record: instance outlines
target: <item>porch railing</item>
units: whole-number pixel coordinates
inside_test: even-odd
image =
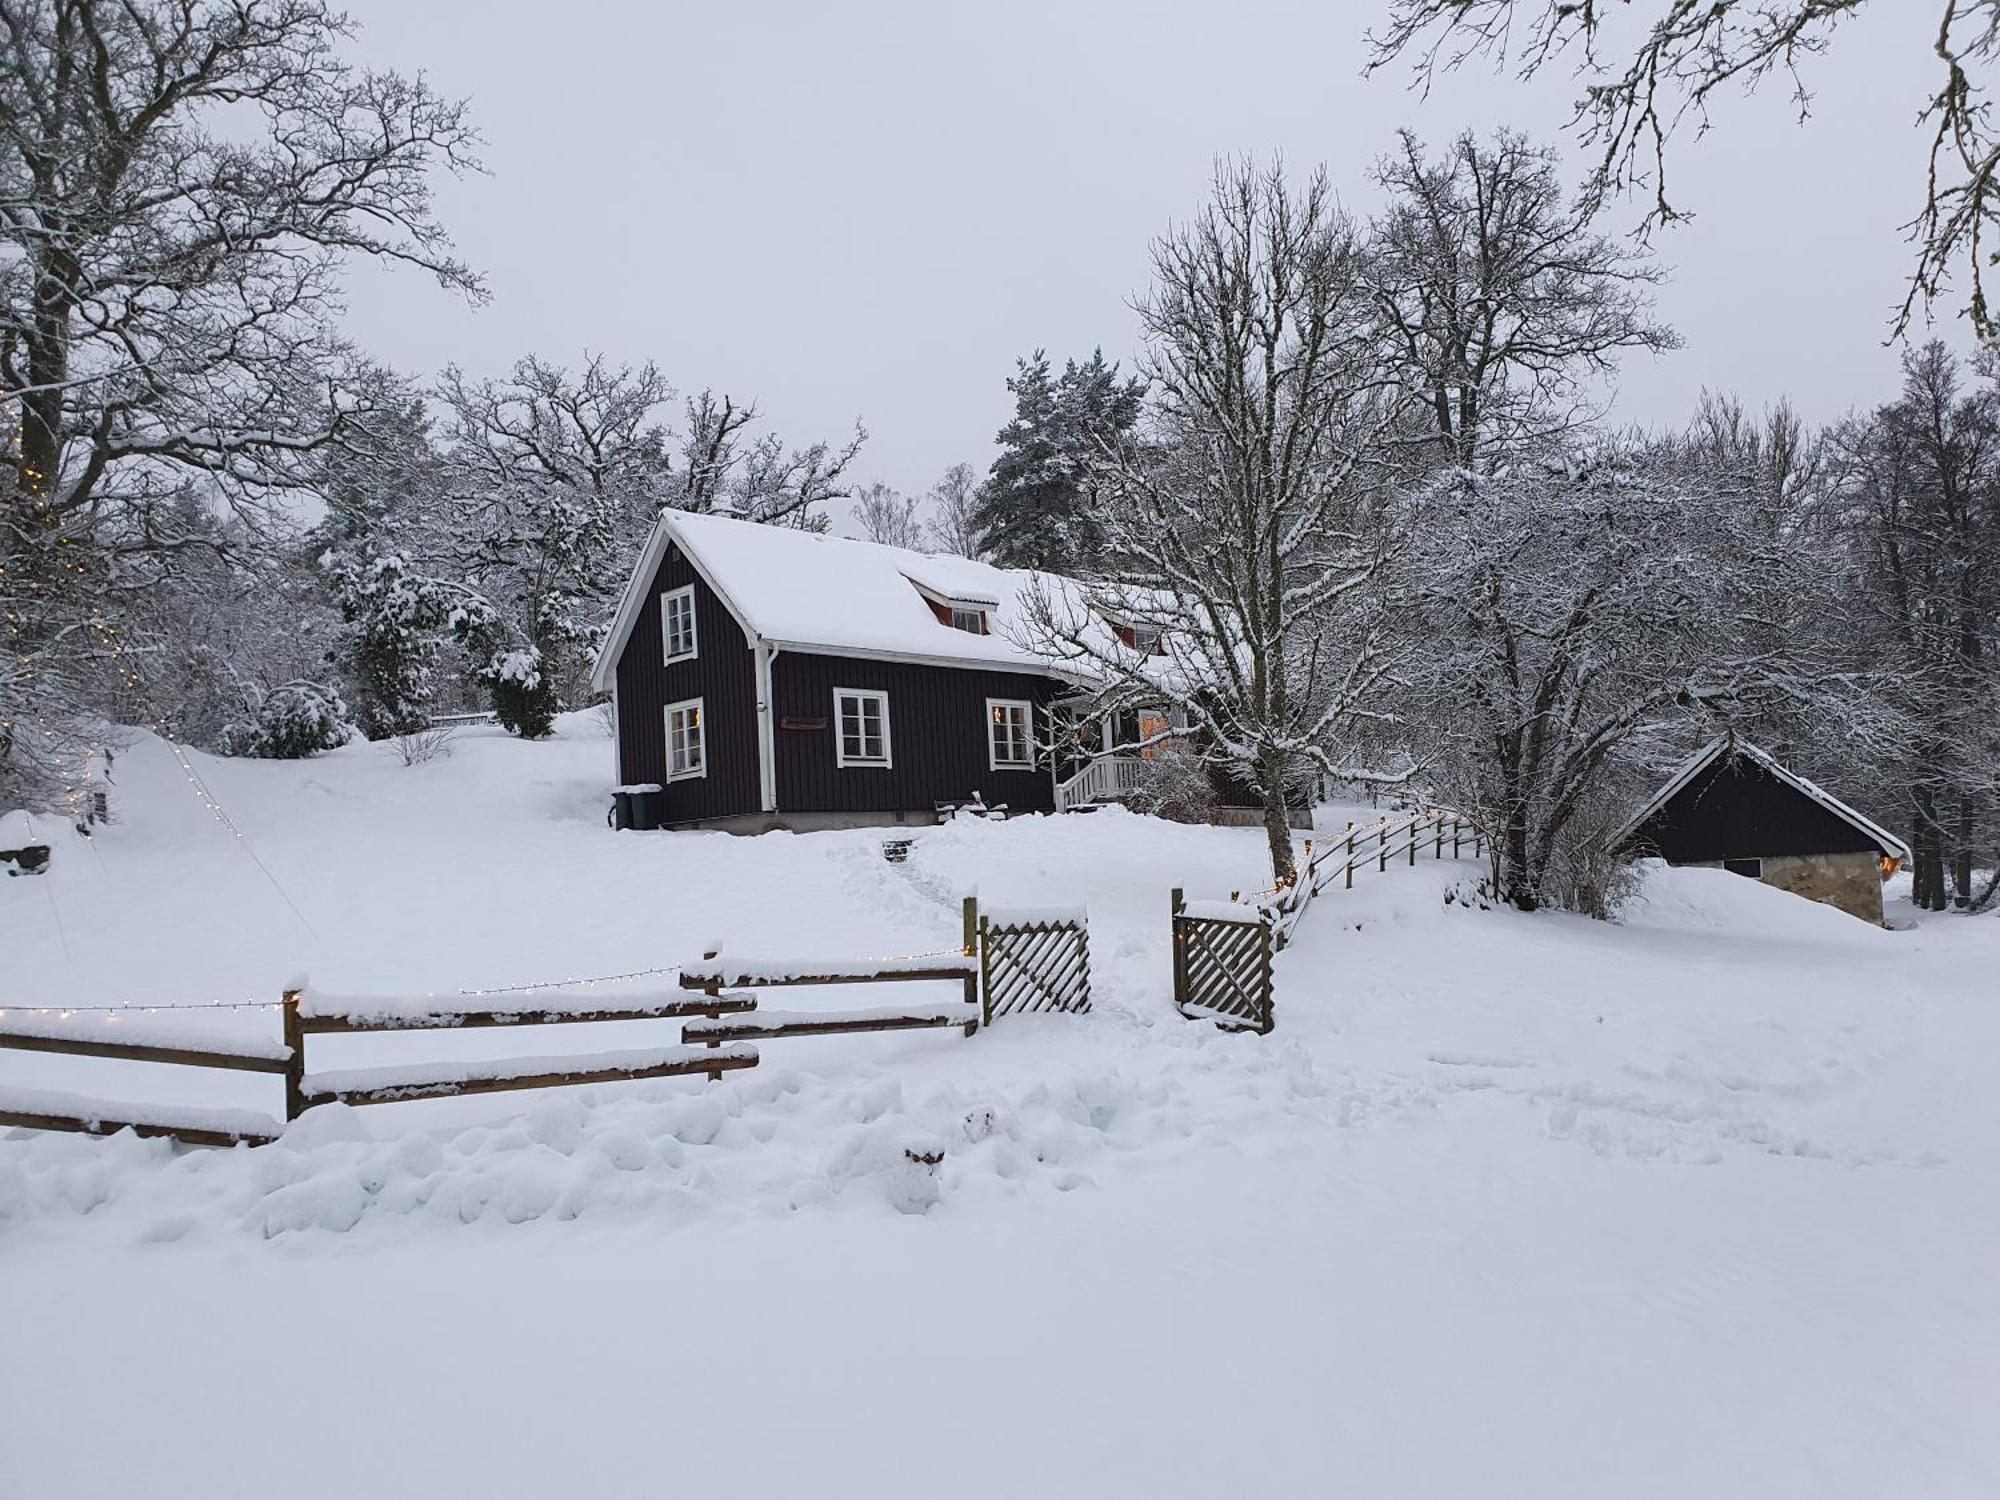
[[[1129,792],[1137,785],[1139,768],[1143,763],[1141,757],[1112,755],[1094,757],[1069,779],[1058,784],[1055,790],[1055,808],[1058,813],[1075,807],[1106,802]]]

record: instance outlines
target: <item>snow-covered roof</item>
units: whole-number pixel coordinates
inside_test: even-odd
[[[749,635],[782,649],[943,665],[1071,675],[1034,642],[1029,610],[1038,588],[1059,602],[1082,603],[1083,586],[1055,575],[1000,568],[972,560],[706,514],[667,510],[657,523],[623,598],[593,672],[593,686],[606,690],[668,546],[676,544]],[[927,599],[987,611],[989,634],[975,634],[942,624]],[[1111,649],[1115,639],[1106,625],[1105,647]]]
[[[1709,743],[1686,760],[1648,801],[1611,836],[1613,849],[1625,843],[1654,815],[1720,757],[1731,752],[1746,758],[1832,813],[1877,843],[1885,853],[1904,863],[1911,857],[1907,844],[1803,776],[1794,773],[1767,752],[1754,745],[1725,735]]]

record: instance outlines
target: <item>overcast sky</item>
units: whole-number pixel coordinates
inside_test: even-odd
[[[1281,154],[1299,169],[1322,161],[1357,216],[1373,207],[1366,170],[1404,123],[1431,140],[1505,124],[1558,139],[1574,90],[1555,74],[1525,85],[1480,66],[1451,77],[1426,101],[1405,91],[1402,76],[1362,79],[1363,36],[1380,0],[1219,4],[663,3],[477,3],[473,0],[349,0],[367,62],[427,74],[442,91],[471,97],[492,175],[440,186],[441,209],[465,256],[490,277],[492,302],[475,310],[411,274],[365,268],[354,276],[350,332],[391,364],[427,375],[450,361],[489,374],[530,350],[572,363],[587,349],[624,361],[654,360],[678,387],[751,397],[793,442],[869,428],[858,476],[921,491],[952,461],[990,462],[1014,357],[1044,346],[1059,360],[1097,346],[1129,360],[1149,238],[1200,207],[1217,153]],[[1924,8],[1887,0],[1851,23],[1809,75],[1818,92],[1812,121],[1799,127],[1782,89],[1720,111],[1715,133],[1679,152],[1676,199],[1700,215],[1656,241],[1674,276],[1658,305],[1687,341],[1681,352],[1626,362],[1615,411],[1630,422],[1678,422],[1704,386],[1737,391],[1755,405],[1787,393],[1810,418],[1828,419],[1893,392],[1896,354],[1882,345],[1909,260],[1898,226],[1917,208],[1924,152],[1914,119],[1932,79]],[[1963,343],[1955,307],[1943,307],[1939,327]]]

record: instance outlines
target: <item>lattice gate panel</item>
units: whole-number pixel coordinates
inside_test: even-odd
[[[1210,1020],[1224,1026],[1267,1033],[1273,1028],[1272,929],[1267,919],[1249,922],[1188,916],[1176,908],[1172,916],[1175,1004],[1188,1018]]]
[[[982,917],[979,929],[984,1023],[1004,1015],[1043,1012],[1082,1013],[1090,1009],[1090,980],[1087,924],[1082,921],[993,921]]]

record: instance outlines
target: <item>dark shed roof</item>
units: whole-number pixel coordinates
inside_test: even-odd
[[[1649,852],[1675,864],[1783,856],[1799,856],[1873,851],[1902,861],[1910,858],[1906,844],[1809,781],[1789,771],[1767,753],[1747,743],[1722,738],[1692,757],[1615,836],[1614,845],[1623,850]]]

